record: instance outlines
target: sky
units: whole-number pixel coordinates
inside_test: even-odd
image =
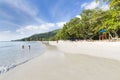
[[[97,3],[93,1],[95,0],[0,0],[0,41],[6,41],[19,39],[30,36],[34,34],[42,33],[50,31],[57,29],[62,28],[64,24],[70,20],[71,18],[78,17],[80,18],[80,13],[83,11],[81,10],[89,9],[93,9],[95,8],[100,6],[100,7],[102,9],[105,10],[109,9],[108,5],[105,5],[107,4],[101,6],[99,4],[99,2]]]

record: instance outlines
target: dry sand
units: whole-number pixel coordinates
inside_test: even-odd
[[[107,59],[103,58],[100,58],[94,57],[78,54],[67,54],[58,50],[56,47],[52,46],[47,46],[47,48],[46,52],[42,55],[30,61],[15,68],[4,74],[1,74],[0,76],[0,80],[120,80],[120,61]]]
[[[49,42],[50,45],[52,45],[56,46],[59,50],[69,54],[84,54],[92,56],[105,58],[119,60],[120,62],[120,42],[116,42],[104,41],[96,41],[92,42],[84,41],[75,41],[77,42],[73,41],[74,42],[70,41],[59,41],[58,43],[54,41]]]

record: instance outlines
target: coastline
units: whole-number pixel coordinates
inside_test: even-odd
[[[120,75],[119,77],[120,71],[120,61],[108,59],[103,58],[95,57],[79,54],[70,54],[63,52],[58,49],[59,48],[54,46],[48,45],[46,45],[47,48],[45,53],[44,54],[29,61],[23,64],[18,66],[6,73],[0,75],[0,80],[81,80],[79,79],[86,80],[120,80]]]
[[[35,42],[36,41],[32,42],[34,41],[30,42],[16,41],[14,42],[9,41],[1,43],[0,44],[1,44],[0,47],[0,53],[1,51],[0,58],[0,75],[9,71],[16,67],[29,61],[30,60],[31,60],[42,54],[44,51],[44,45],[41,46],[42,43],[37,41]],[[30,49],[29,50],[28,45],[31,45],[32,49]],[[24,49],[20,47],[23,45],[24,45]]]

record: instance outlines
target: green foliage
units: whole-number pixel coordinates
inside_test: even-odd
[[[116,34],[117,32],[119,37],[120,33],[120,6],[119,8],[120,4],[120,1],[118,0],[103,0],[101,1],[103,2],[107,1],[105,2],[109,3],[110,7],[111,7],[110,10],[104,11],[103,11],[99,9],[88,10],[84,10],[80,15],[82,19],[78,18],[74,18],[69,21],[69,22],[64,25],[63,29],[62,29],[57,33],[56,38],[59,39],[67,40],[68,39],[72,40],[81,39],[98,39],[99,32],[101,29],[105,29],[107,32],[108,33],[114,34],[114,33]],[[95,0],[97,1],[99,0]]]
[[[52,40],[56,40],[55,37],[54,37],[59,30],[55,30],[50,32],[45,33],[37,34],[31,36],[27,38],[24,38],[17,41],[45,41]]]

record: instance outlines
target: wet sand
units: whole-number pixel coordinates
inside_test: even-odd
[[[13,69],[6,73],[0,75],[0,80],[120,80],[120,61],[109,59],[95,57],[79,54],[72,54],[64,53],[63,51],[59,51],[56,46],[51,46],[47,45],[47,47],[46,52],[42,55],[32,60]]]

